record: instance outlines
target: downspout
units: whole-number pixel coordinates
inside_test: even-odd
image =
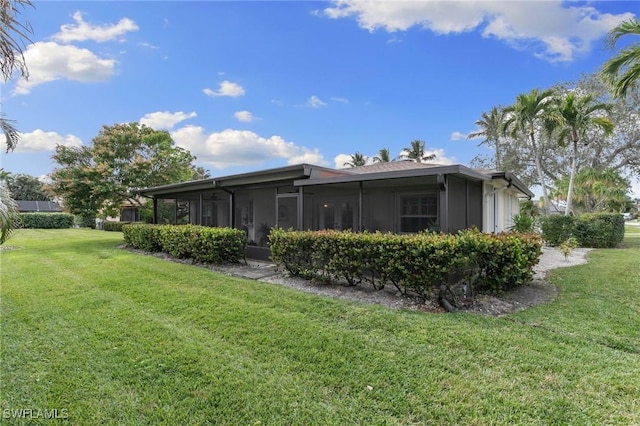
[[[303,198],[304,198],[303,186],[300,186],[298,190],[297,205],[297,219],[296,217],[297,225],[297,230],[303,230],[304,228],[303,219],[304,221],[304,216],[303,212],[304,206]]]
[[[439,174],[437,176],[437,182],[440,190],[439,197],[439,208],[440,232],[449,232],[448,217],[448,188],[446,176],[447,175]]]
[[[362,232],[363,230],[363,181],[360,181],[359,183],[358,204],[359,202],[358,211],[358,232]]]

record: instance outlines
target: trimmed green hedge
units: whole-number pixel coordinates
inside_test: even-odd
[[[622,215],[617,213],[590,213],[577,216],[550,216],[543,218],[541,222],[542,236],[547,243],[552,246],[557,246],[572,237],[576,238],[580,247],[606,248],[610,248],[614,247],[622,241],[624,237],[624,219]]]
[[[237,263],[244,259],[244,252],[246,245],[246,234],[242,230],[227,228],[216,228],[192,225],[161,225],[139,224],[127,224],[122,227],[125,243],[134,248],[152,252],[161,251],[165,252],[176,258],[191,258],[198,262],[213,263]]]
[[[411,290],[426,299],[435,287],[447,282],[451,273],[461,270],[477,270],[477,279],[473,284],[476,291],[485,292],[499,292],[526,283],[532,278],[534,265],[538,262],[541,252],[542,241],[539,236],[528,234],[485,234],[475,230],[462,231],[456,235],[427,233],[411,235],[372,233],[354,233],[347,231],[286,231],[274,228],[269,235],[272,259],[287,270],[291,275],[309,279],[314,278],[343,280],[352,285],[367,281],[376,288],[382,288],[389,282],[405,294]]]
[[[72,214],[64,213],[21,213],[20,218],[21,224],[23,228],[38,229],[62,229],[71,228],[74,223],[74,217]]]
[[[623,240],[625,231],[625,223],[622,214],[602,213],[592,213],[579,216],[574,228],[573,235],[582,247],[607,248],[611,248],[615,247]]]
[[[122,227],[127,224],[129,224],[132,222],[118,221],[105,221],[103,222],[102,223],[102,229],[105,231],[111,231],[122,232]]]

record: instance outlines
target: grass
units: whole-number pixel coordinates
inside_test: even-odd
[[[16,249],[1,251],[1,300],[0,413],[8,423],[46,423],[45,419],[29,419],[39,410],[59,410],[74,424],[526,424],[640,424],[640,279],[640,238],[627,238],[625,249],[592,251],[589,264],[554,271],[549,278],[561,288],[561,296],[554,302],[502,318],[493,318],[462,314],[431,314],[393,310],[307,294],[269,284],[219,275],[202,268],[179,264],[121,250],[121,234],[86,230],[24,230],[7,243]],[[33,409],[19,420],[5,410]]]

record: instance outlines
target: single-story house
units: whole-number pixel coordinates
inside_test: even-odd
[[[21,200],[16,200],[18,207],[19,212],[28,213],[33,213],[37,212],[46,213],[55,213],[62,212],[62,208],[59,203],[51,201],[43,201]]]
[[[307,164],[303,164],[142,189],[139,194],[153,199],[155,223],[188,223],[209,226],[227,226],[245,230],[250,241],[264,243],[269,229],[275,226],[286,229],[311,230],[331,229],[360,231],[364,230],[403,233],[411,233],[427,230],[453,232],[474,226],[486,232],[499,232],[507,229],[512,223],[512,217],[519,212],[519,200],[532,198],[533,193],[510,172],[474,169],[461,165],[445,165],[399,161],[342,169],[335,169]]]

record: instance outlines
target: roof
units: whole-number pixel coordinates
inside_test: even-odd
[[[305,178],[312,176],[327,177],[331,176],[342,175],[343,172],[325,167],[306,164],[301,164],[290,166],[261,170],[253,172],[179,183],[147,188],[138,191],[141,195],[148,196],[156,196],[210,189],[222,188],[232,189],[239,186],[266,183]]]
[[[490,182],[496,179],[503,179],[509,187],[513,186],[520,192],[529,197],[533,197],[533,193],[519,180],[511,173],[494,170],[474,169],[460,164],[448,165],[407,161],[394,161],[342,169],[335,169],[307,164],[302,164],[221,177],[166,185],[143,189],[138,192],[145,196],[160,197],[210,189],[233,190],[244,186],[270,184],[286,181],[293,181],[294,186],[300,187],[318,185],[417,177],[445,175],[456,175],[470,180]]]
[[[18,206],[20,212],[61,212],[62,208],[59,203],[50,201],[41,201],[21,200],[17,200]]]
[[[447,175],[458,175],[476,181],[488,181],[493,180],[491,176],[481,173],[462,165],[438,165],[426,163],[402,162],[390,162],[383,165],[362,166],[349,169],[350,173],[345,175],[326,178],[297,180],[294,183],[295,186],[305,186],[357,182],[428,176]]]
[[[351,174],[364,174],[375,173],[390,172],[406,170],[420,170],[437,167],[442,167],[442,164],[424,163],[416,162],[408,160],[404,160],[402,161],[380,162],[369,165],[355,167],[347,169],[342,169],[339,171],[344,171]]]

